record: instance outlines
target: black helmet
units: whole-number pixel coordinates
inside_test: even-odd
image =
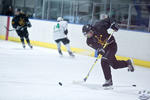
[[[88,24],[86,25],[85,25],[82,27],[82,31],[85,36],[91,29],[92,31],[92,25]]]
[[[21,9],[20,8],[16,8],[15,11],[16,12],[21,12]]]

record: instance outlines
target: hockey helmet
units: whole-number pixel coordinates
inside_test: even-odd
[[[86,26],[85,24],[82,28],[82,31],[85,36],[89,31],[93,30],[92,29],[92,25],[88,24]]]
[[[22,10],[18,8],[16,8],[15,11],[15,15],[20,15],[18,14],[22,13]]]
[[[16,7],[15,12],[21,12],[23,11],[19,8],[17,8]]]
[[[58,17],[57,20],[58,22],[63,21],[63,18],[62,17]]]

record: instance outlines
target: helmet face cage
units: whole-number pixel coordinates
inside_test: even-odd
[[[107,14],[101,14],[100,16],[100,20],[102,20],[109,17],[108,16]]]
[[[18,8],[16,8],[14,13],[16,14],[14,15],[19,15],[17,14],[22,13],[22,10]]]
[[[22,10],[18,8],[17,9],[16,7],[15,12],[21,12]]]

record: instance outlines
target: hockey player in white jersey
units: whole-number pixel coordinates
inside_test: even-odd
[[[58,24],[54,25],[53,32],[53,37],[57,45],[58,51],[60,55],[64,55],[62,53],[61,46],[61,42],[64,44],[70,56],[74,57],[74,55],[71,50],[70,47],[70,41],[67,37],[68,31],[67,27],[68,25],[67,21],[64,21],[62,17],[58,17],[57,19],[57,23]]]

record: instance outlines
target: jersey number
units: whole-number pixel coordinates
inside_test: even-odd
[[[54,25],[54,30],[55,32],[60,31],[60,27],[59,22],[55,27]]]

